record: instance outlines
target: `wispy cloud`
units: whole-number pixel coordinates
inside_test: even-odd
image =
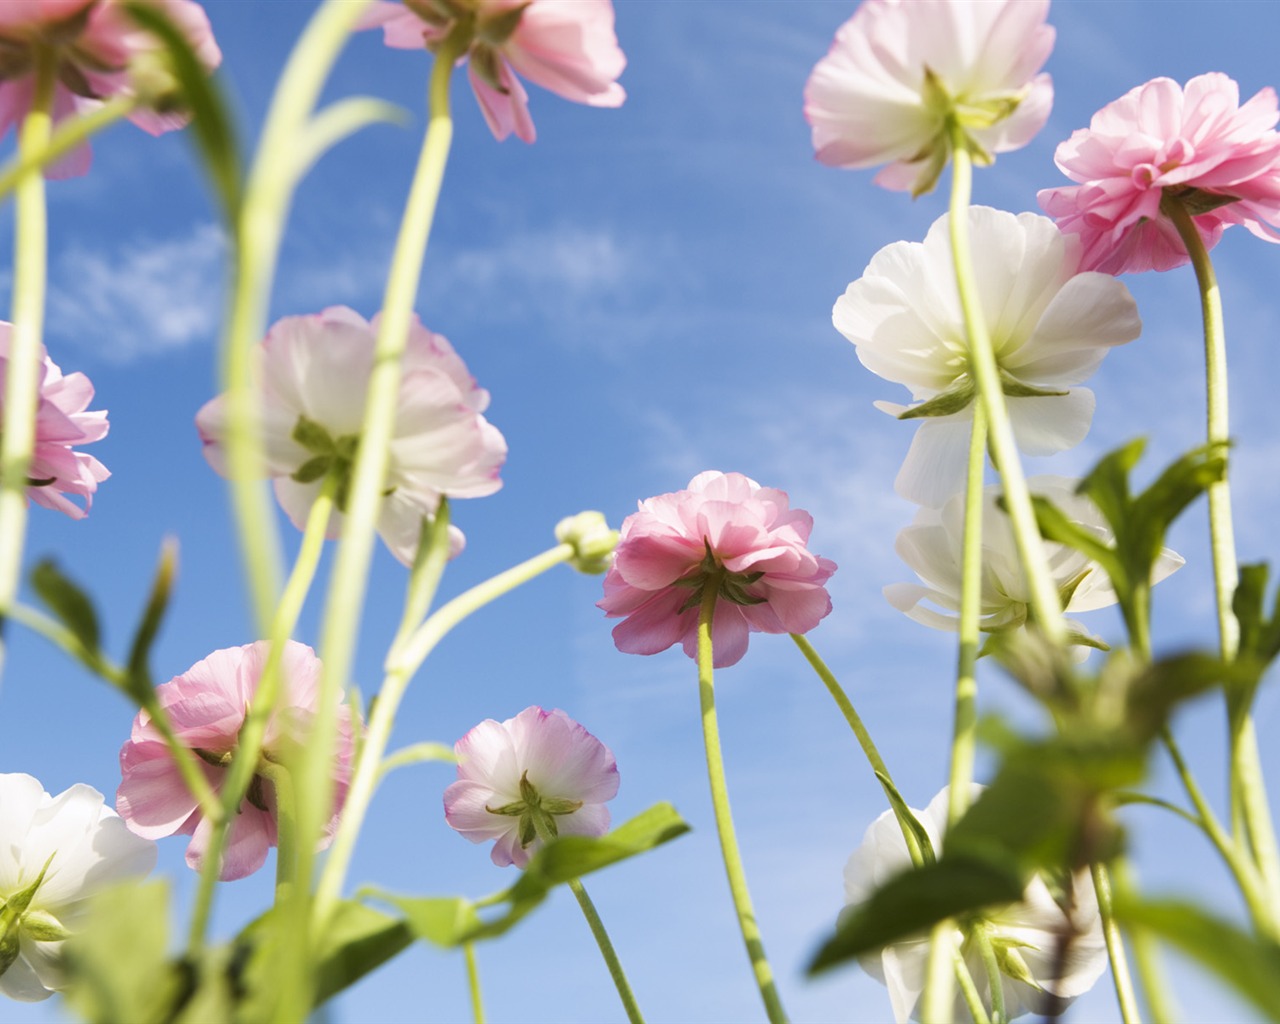
[[[75,243],[53,260],[48,303],[49,336],[92,352],[111,362],[123,362],[210,341],[217,332],[222,306],[226,239],[220,228],[208,222],[196,225],[187,235],[168,239],[133,238],[113,248],[91,250]]]

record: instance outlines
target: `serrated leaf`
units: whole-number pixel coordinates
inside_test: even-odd
[[[33,570],[30,577],[31,586],[40,599],[59,621],[71,632],[87,654],[97,654],[100,650],[100,629],[95,608],[91,599],[69,577],[65,576],[53,560],[42,560]]]

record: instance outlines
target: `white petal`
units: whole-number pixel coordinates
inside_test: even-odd
[[[963,488],[972,426],[972,415],[961,413],[953,416],[926,419],[919,427],[895,482],[895,489],[901,496],[924,506],[937,507]]]
[[[1007,398],[1007,408],[1018,448],[1026,454],[1036,456],[1048,455],[1072,448],[1087,436],[1096,402],[1092,391],[1082,388],[1072,388],[1063,396]]]

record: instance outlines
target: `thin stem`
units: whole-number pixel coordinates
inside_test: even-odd
[[[823,660],[804,636],[797,634],[790,634],[795,643],[824,684],[839,708],[854,734],[862,750],[897,816],[894,795],[890,790],[892,777],[871,736],[844,690]],[[915,833],[908,823],[898,817],[899,826],[913,863],[916,867],[923,866],[923,856]]]
[[[749,892],[731,816],[714,699],[712,627],[718,588],[713,576],[705,585],[698,622],[698,666],[701,715],[714,813],[726,872],[742,935],[770,1024],[781,1024],[787,1020],[775,983],[772,969],[767,959]]]
[[[970,972],[962,951],[952,943],[951,948],[953,970],[961,995],[973,1019],[975,1024],[992,1024],[993,1017],[988,1012]]]
[[[485,1018],[474,942],[465,942],[464,951],[470,999],[475,1024],[485,1024]]]
[[[1090,867],[1101,919],[1103,932],[1112,971],[1112,976],[1123,1024],[1140,1024],[1141,1016],[1138,1007],[1120,930],[1115,920],[1113,910],[1113,900],[1109,875],[1105,867],[1098,863]]]
[[[1148,1011],[1153,1024],[1169,1024],[1178,1017],[1172,1001],[1171,991],[1160,967],[1157,946],[1151,933],[1144,928],[1131,926],[1129,931],[1135,965]],[[1127,860],[1123,858],[1116,858],[1111,865],[1115,887],[1127,901],[1132,895],[1133,885]],[[1098,865],[1095,869],[1095,887],[1099,871],[1102,878],[1106,880],[1106,869]],[[1101,911],[1102,903],[1100,898],[1099,905]]]
[[[1004,1024],[1007,1020],[1002,977],[989,932],[985,923],[979,922],[974,925],[972,939],[978,950],[987,979],[991,1003],[990,1019],[998,1024]]]
[[[106,100],[98,107],[88,112],[59,122],[52,131],[47,145],[41,150],[24,154],[19,153],[0,169],[0,198],[9,195],[23,175],[31,171],[40,170],[56,162],[99,132],[131,114],[141,103],[137,96],[118,95]]]
[[[920,1020],[925,1024],[949,1024],[954,1018],[954,1004],[956,971],[953,966],[955,962],[954,923],[950,918],[933,925],[931,930],[925,976],[925,985],[920,998]],[[982,1009],[980,999],[977,1008]]]
[[[992,345],[977,291],[968,228],[968,215],[973,163],[960,125],[953,124],[953,182],[949,218],[952,252],[957,286],[969,348],[969,367],[986,414],[993,457],[1002,479],[1013,532],[1029,588],[1029,603],[1039,629],[1054,646],[1063,647],[1068,640],[1059,597],[1051,576],[1012,429]]]

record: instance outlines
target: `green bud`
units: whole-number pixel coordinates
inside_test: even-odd
[[[1038,991],[1044,991],[1032,975],[1023,957],[1016,947],[1029,945],[993,936],[993,950],[997,964],[1002,974],[1027,985]]]
[[[604,572],[610,567],[620,535],[618,531],[610,529],[603,513],[596,511],[586,511],[563,519],[555,527],[556,540],[572,545],[575,551],[570,563],[578,571],[587,574],[598,574]]]
[[[71,935],[52,914],[42,910],[34,910],[28,912],[22,923],[22,928],[27,937],[42,942],[63,941]]]

